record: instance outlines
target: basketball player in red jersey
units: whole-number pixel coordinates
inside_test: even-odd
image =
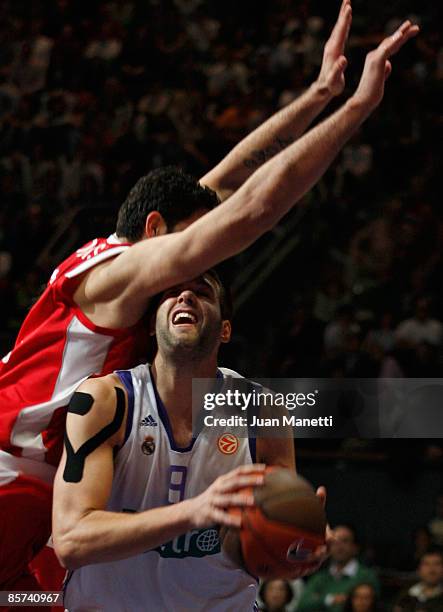
[[[250,176],[255,168],[243,162],[248,153],[273,142],[282,148],[283,134],[292,129],[297,137],[334,92],[338,94],[346,64],[342,52],[350,21],[350,0],[344,0],[338,23],[325,50],[325,59],[320,81],[309,95],[291,110],[276,115],[232,151],[202,182],[216,189],[227,201],[197,220],[215,202],[215,194],[194,182],[194,196],[187,177],[174,177],[173,184],[183,181],[180,199],[197,198],[193,211],[170,219],[157,208],[151,182],[163,182],[165,200],[170,194],[171,178],[160,172],[143,178],[131,192],[119,216],[118,236],[94,241],[78,251],[55,271],[45,292],[26,319],[12,352],[4,358],[0,371],[0,395],[2,399],[0,473],[1,488],[0,585],[2,589],[23,588],[29,578],[24,575],[27,563],[44,544],[49,533],[50,484],[60,455],[65,406],[79,382],[93,373],[105,374],[117,367],[127,367],[135,362],[141,321],[151,296],[169,286],[195,276],[203,270],[240,251],[273,226],[320,177],[344,144],[379,103],[383,95],[384,81],[390,69],[386,59],[419,30],[407,22],[374,53],[369,57],[357,93],[336,114],[278,153],[276,145],[265,151],[262,158],[276,154]],[[230,195],[246,179],[246,183]]]

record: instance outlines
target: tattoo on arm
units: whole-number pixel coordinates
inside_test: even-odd
[[[275,155],[284,149],[290,144],[294,141],[294,137],[290,135],[286,138],[280,137],[276,137],[273,142],[273,144],[263,149],[254,151],[252,153],[252,157],[244,159],[244,165],[248,168],[257,168],[264,163],[270,159]]]
[[[125,410],[125,397],[122,389],[115,387],[116,395],[116,409],[114,419],[97,433],[88,440],[75,452],[69,440],[67,433],[65,433],[65,446],[67,454],[66,464],[63,474],[63,479],[67,482],[80,482],[82,479],[86,457],[99,447],[100,445],[112,436],[120,429],[123,421]],[[81,415],[87,414],[91,408],[94,402],[93,397],[86,393],[77,392],[73,396],[68,408],[68,412]]]

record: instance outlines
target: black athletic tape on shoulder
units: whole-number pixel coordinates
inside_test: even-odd
[[[115,387],[117,399],[116,404],[116,411],[113,421],[87,441],[75,452],[69,440],[67,433],[65,433],[65,444],[67,455],[66,463],[62,478],[67,482],[80,482],[83,476],[84,466],[86,457],[99,447],[100,445],[116,433],[120,428],[123,421],[125,410],[125,396],[122,389]]]
[[[75,392],[72,397],[69,404],[68,408],[68,412],[74,413],[82,416],[88,413],[92,406],[95,399],[89,393],[79,392]]]

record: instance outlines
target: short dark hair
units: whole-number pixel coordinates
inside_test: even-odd
[[[155,211],[159,212],[165,221],[169,232],[175,224],[188,218],[196,212],[203,209],[211,210],[220,203],[216,192],[208,187],[200,185],[196,178],[173,166],[170,166],[154,170],[141,177],[130,191],[126,199],[120,208],[116,228],[116,232],[119,237],[124,237],[133,242],[140,240],[143,236],[146,218],[149,213]]]
[[[215,280],[219,287],[220,291],[220,308],[222,319],[231,321],[233,316],[233,304],[231,292],[226,280],[221,278],[219,274],[215,268],[211,268],[204,273],[210,276]]]
[[[443,564],[443,550],[439,547],[434,545],[430,547],[423,553],[422,553],[419,559],[419,565],[426,557],[431,556],[439,556],[440,560]]]
[[[339,522],[339,523],[335,525],[334,529],[340,528],[344,528],[348,530],[352,534],[354,543],[357,546],[361,547],[362,543],[361,537],[357,531],[356,527],[352,523],[344,522]]]

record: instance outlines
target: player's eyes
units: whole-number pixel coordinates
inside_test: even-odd
[[[177,291],[168,291],[163,294],[163,299],[168,299],[173,297],[177,297],[178,293]]]

